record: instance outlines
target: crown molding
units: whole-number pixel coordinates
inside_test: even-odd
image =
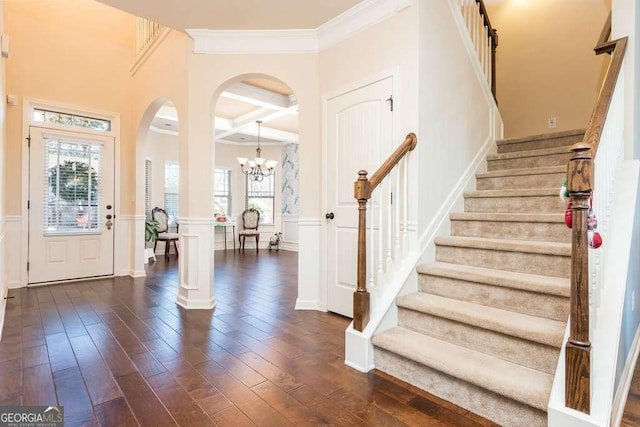
[[[316,30],[249,30],[245,31],[231,30],[186,29],[187,34],[194,40],[194,47],[193,52],[197,54],[263,54],[286,53],[313,53],[318,51],[318,40]]]
[[[411,0],[364,0],[316,29],[318,36],[319,51],[327,49],[381,22],[394,16],[402,10],[411,5]]]
[[[194,40],[194,47],[193,52],[197,54],[271,54],[294,53],[318,53],[354,36],[359,33],[391,17],[410,6],[413,0],[364,0],[316,29],[302,30],[224,30],[186,29],[187,34]]]

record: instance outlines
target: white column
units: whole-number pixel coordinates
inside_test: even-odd
[[[188,309],[212,309],[215,305],[215,298],[213,294],[212,279],[212,274],[214,266],[213,251],[214,223],[212,218],[179,218],[180,229],[179,250],[179,282],[177,304]]]

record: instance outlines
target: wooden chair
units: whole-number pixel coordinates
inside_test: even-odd
[[[154,207],[151,212],[152,219],[158,222],[158,235],[154,245],[154,254],[159,240],[165,242],[165,259],[169,258],[170,243],[173,242],[176,256],[178,256],[178,249],[177,244],[179,237],[179,233],[169,233],[168,218],[167,212],[163,209],[158,207]]]
[[[248,236],[254,236],[256,241],[256,251],[258,252],[259,237],[260,235],[258,230],[260,218],[260,214],[257,210],[253,209],[248,209],[243,212],[241,216],[243,229],[239,231],[238,235],[239,243],[239,249],[245,250],[244,249],[245,238]]]

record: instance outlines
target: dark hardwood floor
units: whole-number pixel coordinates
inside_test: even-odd
[[[491,426],[489,421],[375,370],[365,375],[343,365],[344,330],[350,321],[335,314],[293,310],[297,291],[297,254],[290,252],[217,251],[215,278],[217,305],[214,310],[184,310],[176,306],[177,264],[173,256],[166,263],[161,257],[148,267],[148,277],[135,279],[125,277],[10,291],[0,349],[0,404],[64,404],[66,426],[107,426],[134,425],[151,426],[338,425]]]
[[[621,426],[625,427],[640,426],[640,363],[638,363],[635,368],[633,377],[624,411]]]

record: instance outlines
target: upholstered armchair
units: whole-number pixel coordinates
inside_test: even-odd
[[[260,218],[260,214],[257,210],[253,209],[248,209],[243,212],[241,216],[242,222],[242,230],[240,230],[238,234],[239,244],[239,249],[244,250],[244,246],[245,240],[247,236],[251,237],[255,237],[256,245],[256,251],[258,251],[259,237],[259,233],[258,229]]]
[[[179,233],[169,233],[168,216],[167,212],[163,209],[158,207],[154,207],[151,212],[152,219],[158,222],[158,235],[154,245],[154,254],[156,249],[157,243],[159,241],[165,242],[165,259],[169,259],[169,251],[171,242],[173,242],[176,256],[178,256],[178,251],[177,242],[179,238]]]

